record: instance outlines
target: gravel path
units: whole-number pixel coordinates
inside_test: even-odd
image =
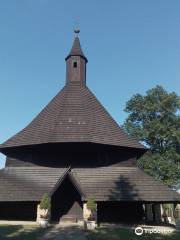
[[[9,225],[7,226],[16,225],[27,225],[25,226],[29,225],[32,225],[37,226],[37,223],[34,221],[12,221],[4,220],[0,220],[0,225]]]
[[[82,227],[82,226],[75,224],[60,224],[56,225],[40,239],[45,240],[79,240],[88,240],[88,239],[85,232]]]

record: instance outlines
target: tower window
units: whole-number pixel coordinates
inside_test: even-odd
[[[73,65],[74,68],[77,68],[77,62],[74,62]]]

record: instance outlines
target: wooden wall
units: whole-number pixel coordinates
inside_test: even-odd
[[[37,211],[37,207],[38,203],[36,202],[0,202],[0,219],[3,220],[28,220],[35,221],[36,219]]]
[[[77,144],[73,144],[45,145],[41,145],[30,148],[31,147],[25,148],[16,148],[12,150],[7,152],[7,157],[6,166],[34,166],[36,165],[54,167],[65,167],[69,166],[76,167],[86,167],[107,166],[111,165],[134,166],[136,165],[136,160],[142,153],[135,149],[127,148],[120,148],[109,146],[97,144]]]
[[[142,222],[143,220],[144,215],[143,204],[140,202],[121,202],[115,201],[117,202],[98,202],[97,207],[97,213],[98,219],[97,219],[99,223],[103,222],[116,223],[135,223]]]

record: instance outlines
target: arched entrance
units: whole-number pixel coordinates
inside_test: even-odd
[[[51,220],[56,222],[63,221],[70,221],[75,222],[79,220],[83,219],[83,208],[81,198],[81,196],[79,192],[73,183],[72,180],[68,174],[53,194],[51,198]]]

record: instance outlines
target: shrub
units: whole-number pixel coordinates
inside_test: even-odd
[[[90,198],[89,200],[88,198],[87,204],[87,208],[92,211],[96,211],[96,202],[94,198]]]
[[[48,218],[48,213],[51,207],[51,200],[48,194],[44,194],[40,203],[40,209],[44,210],[44,214],[41,215],[42,218]]]
[[[45,193],[42,198],[41,202],[40,203],[40,209],[44,209],[49,210],[51,207],[51,203],[49,195],[46,193]]]

